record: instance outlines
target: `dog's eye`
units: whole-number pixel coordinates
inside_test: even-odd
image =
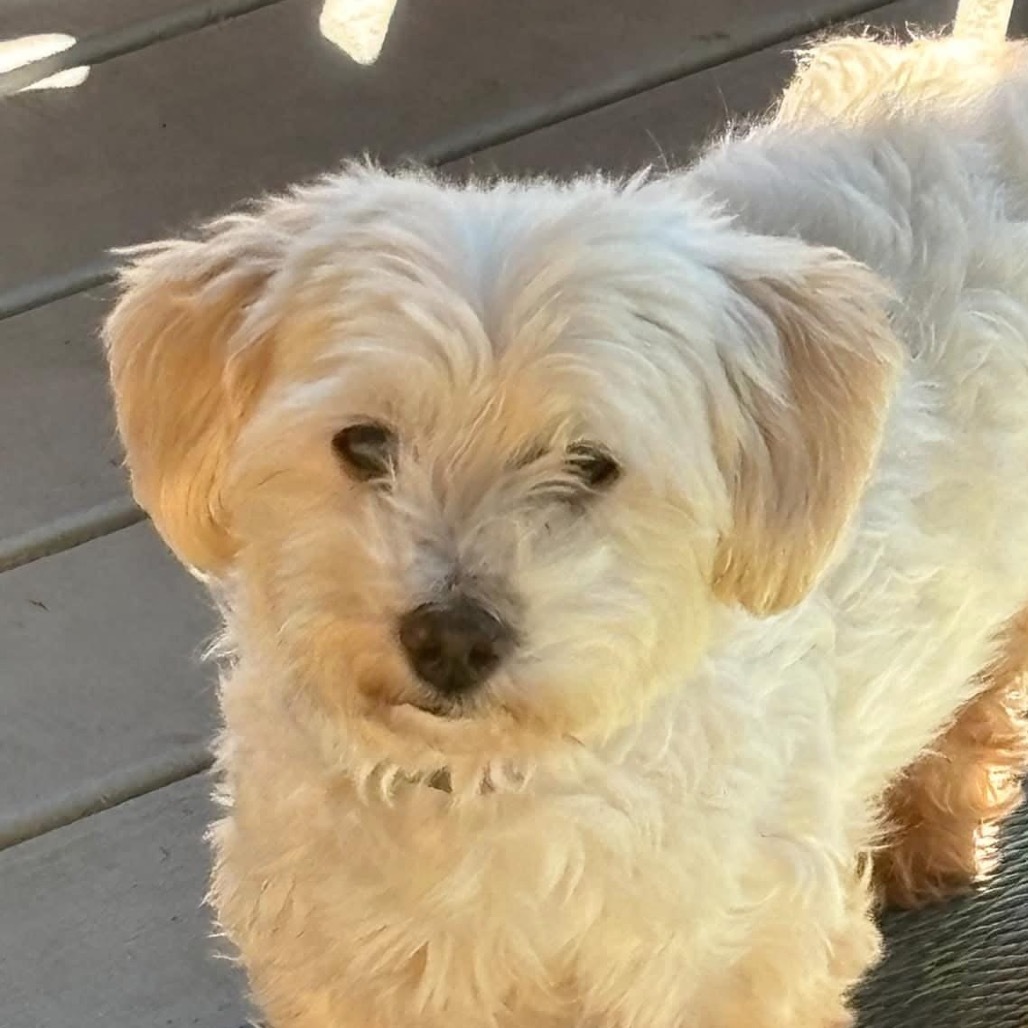
[[[569,447],[567,461],[569,470],[589,489],[598,491],[606,489],[613,485],[621,475],[621,467],[611,454],[602,447],[591,443],[579,442]]]
[[[396,455],[397,441],[393,432],[378,423],[368,422],[354,424],[337,432],[332,439],[333,448],[352,476],[361,481],[370,481],[386,477],[391,473]]]

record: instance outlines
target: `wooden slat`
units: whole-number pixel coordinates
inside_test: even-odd
[[[191,0],[0,0],[0,39],[11,39],[30,35],[60,33],[80,38],[123,26],[139,20],[147,20],[171,14],[191,5]]]
[[[4,470],[0,498],[0,570],[26,552],[26,545],[43,527],[126,498],[119,447],[111,418],[103,355],[95,334],[107,304],[101,298],[82,294],[0,323],[0,467]]]
[[[735,60],[506,143],[477,152],[451,165],[459,173],[487,175],[497,172],[507,175],[542,174],[569,176],[591,168],[617,174],[631,173],[648,163],[659,169],[686,164],[698,147],[733,120],[762,112],[772,105],[795,65],[793,52],[804,43],[799,37],[782,46],[768,48],[743,59]],[[852,27],[859,31],[865,26],[902,31],[909,26],[936,30],[949,24],[956,8],[956,0],[902,0],[872,12]],[[1028,34],[1028,2],[1015,8],[1010,35]]]
[[[117,12],[109,12],[112,20],[99,29],[78,36],[66,31],[55,36],[22,36],[0,41],[0,98],[15,95],[29,89],[66,88],[80,84],[95,66],[111,59],[141,50],[161,42],[220,24],[232,18],[251,13],[281,0],[201,0],[179,5],[146,16],[146,4],[127,21],[117,21]],[[99,6],[107,8],[109,1]]]
[[[214,725],[212,671],[200,668],[199,653],[214,624],[200,588],[177,567],[145,523],[0,575],[0,695],[3,699],[0,729],[0,847],[78,817],[96,807],[191,772],[206,762],[207,743]]]
[[[620,0],[440,0],[399,3],[381,58],[371,67],[360,66],[318,33],[321,0],[287,0],[253,14],[101,64],[75,89],[18,94],[0,105],[0,222],[4,227],[4,246],[0,248],[0,289],[15,291],[0,302],[8,310],[63,287],[63,274],[96,261],[107,247],[151,238],[249,196],[324,171],[345,157],[368,150],[389,160],[405,153],[442,154],[469,148],[689,70],[805,28],[813,20],[874,6],[871,0],[702,0],[639,0],[629,8]]]
[[[239,1028],[247,1019],[242,976],[228,961],[214,959],[207,910],[202,906],[209,859],[201,837],[210,815],[207,778],[201,775],[0,853],[0,894],[3,898],[3,916],[0,920],[0,1025],[10,1028]]]

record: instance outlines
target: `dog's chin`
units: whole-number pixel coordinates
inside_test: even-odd
[[[570,751],[577,751],[581,745],[538,717],[516,710],[489,691],[455,700],[427,695],[422,689],[411,689],[385,700],[380,692],[347,727],[350,766],[359,777],[371,783],[384,782],[386,786],[372,785],[372,793],[418,783],[463,798],[523,791],[542,766],[565,762]],[[445,780],[446,789],[438,784]]]
[[[420,697],[376,706],[356,725],[352,726],[361,756],[355,769],[363,780],[362,791],[385,796],[412,786],[463,798],[520,790],[527,779],[523,748],[516,734],[502,718],[488,717],[483,710],[473,714],[455,704]]]

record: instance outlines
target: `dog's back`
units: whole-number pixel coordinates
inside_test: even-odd
[[[1009,201],[1008,213],[1017,218],[1028,217],[1028,44],[983,36],[925,37],[904,45],[855,37],[835,38],[802,54],[798,67],[775,112],[773,124],[781,128],[814,129],[828,125],[872,128],[898,122],[921,126],[932,122],[950,124],[963,139],[979,141],[993,152]]]
[[[923,37],[906,44],[875,41],[865,37],[843,37],[832,39],[801,54],[796,72],[779,102],[775,121],[782,124],[815,124],[828,118],[859,123],[885,116],[930,116],[977,107],[983,95],[1015,78],[1028,76],[1028,46],[995,38]]]

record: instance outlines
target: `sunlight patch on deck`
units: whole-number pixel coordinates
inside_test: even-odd
[[[19,68],[68,49],[76,43],[75,37],[62,33],[52,33],[23,36],[0,41],[0,74]],[[81,66],[62,71],[23,87],[18,92],[47,89],[70,88],[82,84],[89,75],[89,67]]]
[[[363,65],[371,65],[378,59],[387,35],[396,0],[325,0],[319,20],[319,28],[324,37],[338,47],[356,62]]]

